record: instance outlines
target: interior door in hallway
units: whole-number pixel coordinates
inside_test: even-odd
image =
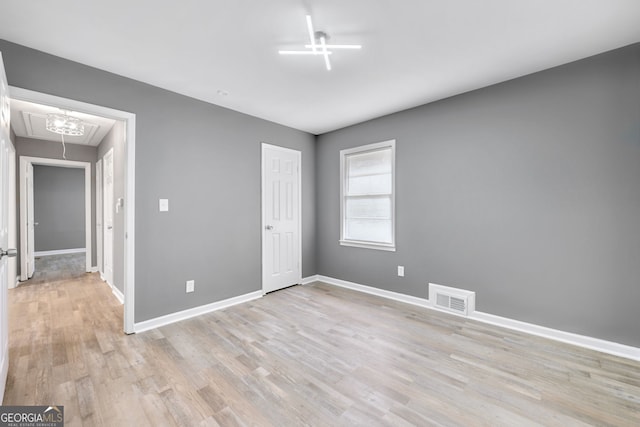
[[[33,181],[34,173],[32,164],[28,163],[26,166],[25,176],[27,193],[26,204],[27,229],[26,246],[25,268],[22,280],[26,280],[32,277],[35,271],[35,231],[34,208],[34,188]]]
[[[301,187],[300,174],[301,152],[267,144],[262,144],[262,252],[263,292],[265,293],[284,288],[301,282],[301,200],[300,195]]]
[[[104,232],[103,236],[103,258],[104,278],[110,285],[114,285],[113,278],[113,237],[114,215],[114,181],[113,152],[113,148],[107,152],[103,158],[103,186],[102,190],[103,194],[103,212],[102,223]]]
[[[96,187],[96,255],[98,271],[104,276],[103,259],[103,213],[103,184],[102,163],[102,159],[99,159],[96,163],[96,180],[95,178]]]
[[[10,119],[9,95],[8,86],[0,52],[0,404],[2,404],[9,364],[8,339],[8,318],[7,314],[8,284],[8,258],[15,255],[15,248],[8,249],[9,225],[9,180],[10,131],[9,127]]]

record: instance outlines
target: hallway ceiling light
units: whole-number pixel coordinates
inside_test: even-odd
[[[310,43],[304,46],[306,50],[280,50],[278,54],[285,55],[319,55],[323,57],[327,70],[331,70],[331,64],[329,57],[335,49],[361,49],[361,45],[328,44],[327,43],[329,37],[324,31],[314,31],[311,16],[307,15],[306,17],[307,27]]]
[[[84,135],[84,125],[80,120],[67,114],[47,114],[46,123],[46,128],[48,131],[62,135],[73,136],[80,136]]]
[[[47,114],[46,123],[46,129],[51,132],[61,135],[62,150],[63,148],[62,155],[63,159],[66,160],[66,146],[64,138],[65,135],[70,136],[80,136],[84,135],[84,124],[78,119],[69,115],[67,111],[63,109],[63,114],[57,114],[53,113]]]

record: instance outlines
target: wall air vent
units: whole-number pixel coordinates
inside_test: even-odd
[[[429,286],[429,301],[434,308],[445,310],[460,315],[467,316],[475,310],[475,292],[461,289],[448,287],[430,283]]]

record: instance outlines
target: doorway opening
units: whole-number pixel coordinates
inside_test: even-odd
[[[29,280],[35,274],[35,256],[60,255],[80,252],[80,248],[85,250],[85,272],[92,272],[92,230],[91,163],[85,162],[24,156],[20,156],[19,178],[20,182],[20,281]],[[45,242],[39,241],[39,248],[35,242],[36,229],[44,219],[35,215],[35,211],[46,201],[42,197],[36,206],[36,192],[34,167],[40,166],[75,169],[84,169],[84,195],[83,199],[84,213],[84,245],[73,248],[45,250],[47,248],[57,246],[68,246],[68,242],[78,240],[76,236],[70,236],[69,230],[58,230],[59,224],[42,224],[49,241]],[[70,210],[62,213],[63,217],[53,221],[55,223],[69,220]],[[52,203],[46,210],[48,216],[54,216]],[[37,249],[41,249],[39,255]]]
[[[119,229],[113,232],[119,236],[122,243],[122,253],[118,254],[122,261],[120,265],[123,289],[121,293],[124,300],[124,332],[128,334],[135,332],[134,328],[135,286],[134,282],[135,274],[135,231],[134,227],[135,223],[135,114],[105,107],[14,87],[10,87],[11,100],[23,101],[80,113],[88,114],[114,120],[121,123],[122,151],[121,161],[122,185],[122,196],[117,199],[118,207],[113,206],[122,214]],[[88,226],[87,236],[94,238],[101,234],[99,228],[104,225],[97,221],[98,215],[95,222],[91,219],[86,222]],[[87,271],[99,271],[100,265],[94,265],[90,262]],[[97,206],[91,204],[92,212],[97,212]],[[103,252],[97,259],[102,260]],[[89,166],[89,176],[93,172]],[[86,247],[91,248],[91,241]],[[91,200],[91,192],[87,199]],[[93,190],[90,185],[89,191]]]

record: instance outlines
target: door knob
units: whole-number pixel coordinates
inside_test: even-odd
[[[273,226],[271,225],[266,225],[265,228],[267,230],[273,230]]]
[[[11,257],[16,257],[17,255],[17,250],[15,249],[7,249],[6,251],[1,249],[0,250],[0,259],[4,257],[4,256]]]

